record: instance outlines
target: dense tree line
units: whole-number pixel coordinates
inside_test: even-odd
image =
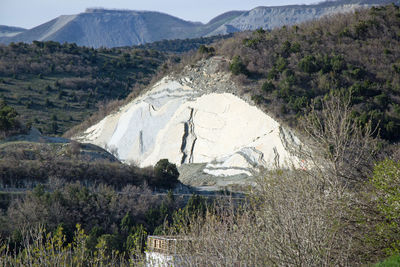
[[[79,183],[69,183],[61,180],[46,186],[40,184],[20,198],[14,199],[4,213],[0,217],[0,241],[9,240],[9,250],[16,255],[20,249],[24,248],[25,237],[27,230],[34,231],[40,228],[54,234],[58,232],[63,237],[60,246],[65,246],[75,240],[76,226],[86,233],[85,248],[87,253],[92,256],[104,242],[105,256],[110,257],[117,251],[128,258],[130,253],[136,253],[132,257],[140,257],[144,250],[147,234],[163,234],[166,226],[184,215],[194,214],[203,209],[197,205],[202,204],[204,208],[207,204],[205,199],[194,195],[187,200],[183,197],[176,196],[170,191],[165,195],[154,194],[150,188],[144,185],[140,186],[128,185],[118,191],[109,186],[101,184],[89,188]]]
[[[229,34],[225,35],[219,35],[215,36],[205,37],[186,39],[166,40],[158,41],[141,45],[135,46],[134,47],[142,49],[152,49],[163,52],[172,53],[183,53],[188,52],[192,50],[197,50],[200,46],[204,45],[208,45],[213,43],[219,40],[229,38],[233,36],[233,34]]]
[[[61,179],[67,182],[80,182],[86,185],[93,185],[101,183],[112,186],[116,189],[120,190],[127,185],[132,185],[139,186],[145,183],[153,189],[164,189],[173,188],[179,183],[178,179],[179,175],[176,165],[171,163],[167,159],[160,160],[154,167],[143,168],[139,168],[133,165],[123,164],[107,152],[97,148],[98,151],[90,148],[90,145],[85,145],[74,142],[67,144],[60,144],[54,143],[46,144],[31,142],[20,142],[16,142],[4,143],[0,149],[0,190],[24,190],[31,189],[36,185],[40,183],[52,183],[52,179]]]

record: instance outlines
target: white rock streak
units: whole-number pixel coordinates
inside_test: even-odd
[[[88,129],[76,139],[85,142],[89,142],[117,152],[120,159],[128,163],[133,162],[142,167],[153,165],[160,159],[165,158],[178,165],[185,163],[208,163],[203,172],[217,176],[227,176],[241,174],[250,175],[260,166],[271,168],[277,164],[284,166],[294,159],[286,149],[282,137],[287,135],[288,131],[283,131],[278,123],[256,107],[249,104],[233,94],[227,93],[205,93],[188,86],[189,82],[183,78],[179,81],[165,77],[149,91]],[[290,142],[299,142],[296,138]]]
[[[38,38],[39,41],[43,41],[47,38],[61,29],[67,24],[75,19],[78,15],[63,15],[59,17],[58,17],[55,22],[48,31]]]

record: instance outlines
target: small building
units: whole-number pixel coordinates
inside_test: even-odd
[[[181,266],[182,258],[177,252],[177,242],[180,242],[182,240],[177,237],[169,236],[148,236],[147,241],[147,249],[145,253],[146,255],[146,266],[151,267],[172,267]]]
[[[147,250],[145,251],[146,257],[146,267],[177,267],[192,266],[196,266],[196,258],[194,255],[190,255],[179,253],[180,246],[185,245],[190,245],[190,239],[185,238],[177,236],[148,236],[147,241]],[[245,267],[249,266],[245,263],[238,262],[237,261],[230,266],[237,267]],[[221,263],[221,266],[226,266],[225,265]],[[202,264],[202,266],[208,266],[203,264]]]

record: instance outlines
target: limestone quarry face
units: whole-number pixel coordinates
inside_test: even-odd
[[[154,165],[161,159],[165,158],[179,166],[190,164],[201,166],[201,174],[218,177],[238,176],[243,177],[252,176],[260,167],[273,168],[278,165],[283,166],[288,166],[292,164],[299,166],[298,160],[288,152],[287,144],[300,144],[299,140],[288,130],[283,129],[279,123],[252,104],[235,95],[238,90],[235,84],[230,80],[230,74],[215,71],[218,65],[217,59],[214,58],[203,62],[197,66],[185,69],[180,75],[165,77],[142,95],[90,128],[75,138],[79,141],[93,143],[115,153],[120,160],[129,163],[134,163],[142,167]]]

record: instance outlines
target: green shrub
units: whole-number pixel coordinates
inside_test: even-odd
[[[300,60],[299,65],[300,70],[302,70],[302,71],[310,74],[315,72],[319,70],[318,65],[314,56],[308,55],[306,56]]]
[[[362,38],[365,37],[368,32],[369,24],[368,22],[364,21],[360,21],[359,23],[354,26],[354,30],[355,34],[358,38]]]
[[[386,107],[388,104],[389,99],[387,95],[384,93],[381,94],[374,97],[374,100],[377,104],[378,105],[382,108],[386,108]]]
[[[350,76],[356,79],[360,79],[359,80],[365,77],[366,73],[366,71],[364,69],[360,68],[357,68],[353,69],[353,70],[349,72]]]
[[[245,38],[243,41],[243,45],[247,47],[255,49],[260,41],[260,39],[251,39]]]
[[[230,65],[230,68],[231,72],[235,75],[243,74],[247,75],[248,73],[248,71],[241,58],[239,57],[241,56],[234,56]]]
[[[199,50],[198,48],[198,52],[202,54],[206,54],[211,55],[215,53],[215,49],[211,46],[209,47],[205,45],[200,45]]]
[[[373,175],[370,181],[373,187],[376,198],[377,210],[384,219],[376,225],[376,233],[378,237],[378,242],[381,242],[384,251],[388,255],[392,255],[400,253],[400,177],[400,163],[389,159],[387,159],[375,165]]]
[[[278,72],[282,72],[286,69],[288,65],[288,61],[284,58],[280,56],[276,61],[275,64],[276,69]]]
[[[250,98],[258,105],[264,102],[265,102],[265,100],[263,96],[259,95],[254,95]]]
[[[301,47],[299,43],[297,42],[296,42],[292,44],[290,50],[291,53],[297,53],[301,51]]]
[[[4,100],[0,100],[0,131],[5,132],[9,132],[16,129],[20,127],[19,121],[17,119],[18,114],[15,109],[10,106],[8,106]]]
[[[263,92],[267,93],[271,93],[274,89],[275,91],[275,86],[272,82],[268,81],[267,81],[263,83],[262,88]]]
[[[286,58],[289,57],[289,56],[291,52],[291,44],[290,42],[286,40],[286,41],[282,43],[284,44],[282,44],[280,53],[282,57]]]
[[[267,75],[267,78],[271,80],[275,80],[278,76],[278,72],[275,67],[274,67],[270,69]]]
[[[175,164],[169,162],[168,159],[162,159],[158,161],[154,167],[155,176],[157,177],[158,183],[161,186],[169,187],[173,187],[178,181],[179,173]]]
[[[345,69],[345,63],[343,57],[339,55],[338,55],[331,57],[331,62],[332,70],[338,73]]]
[[[374,265],[374,267],[396,267],[400,266],[400,255],[395,255],[381,262]]]
[[[295,84],[296,82],[296,77],[294,71],[291,70],[291,69],[287,69],[283,72],[283,76],[284,80],[282,80],[290,86]]]

